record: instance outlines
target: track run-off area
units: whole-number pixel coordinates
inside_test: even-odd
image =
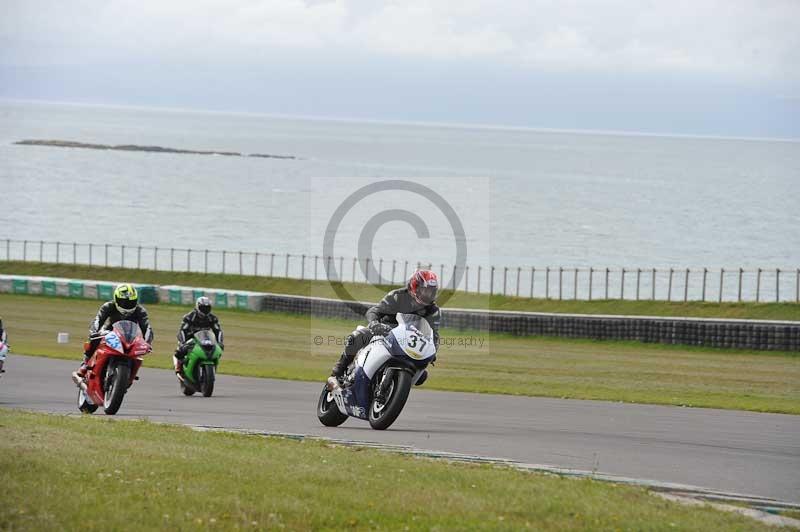
[[[779,414],[592,401],[430,391],[420,388],[413,389],[406,407],[394,425],[386,431],[373,431],[366,422],[350,419],[338,428],[323,427],[314,413],[323,382],[315,383],[219,375],[213,398],[181,396],[173,371],[144,368],[125,398],[117,418],[144,418],[158,422],[293,434],[495,458],[622,477],[695,486],[711,490],[770,498],[792,503],[800,502],[800,416]],[[79,362],[11,354],[6,363],[7,372],[0,380],[0,408],[17,408],[59,414],[78,414],[76,403],[77,390],[69,376]]]

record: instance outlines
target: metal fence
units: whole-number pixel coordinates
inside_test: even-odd
[[[336,281],[377,283],[381,278],[387,285],[401,284],[416,268],[425,267],[439,272],[443,288],[473,293],[568,300],[627,299],[625,300],[800,302],[800,268],[693,268],[563,267],[467,265],[462,273],[454,266],[378,258],[363,259],[305,254],[180,248],[150,246],[4,239],[0,260],[131,268],[178,272],[219,273],[315,280],[325,280],[328,268],[336,271]],[[375,272],[368,278],[366,272]]]

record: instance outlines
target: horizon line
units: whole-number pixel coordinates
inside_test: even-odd
[[[800,137],[770,137],[658,132],[627,130],[567,128],[552,128],[546,127],[464,122],[449,122],[360,118],[335,116],[310,115],[249,111],[149,105],[37,99],[13,98],[0,97],[0,103],[20,103],[44,105],[60,105],[125,109],[133,109],[165,112],[230,115],[326,122],[355,123],[382,125],[413,126],[431,128],[476,129],[499,131],[515,131],[537,133],[563,133],[587,135],[670,138],[708,140],[722,140],[799,143]]]

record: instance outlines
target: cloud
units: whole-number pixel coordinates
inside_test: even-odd
[[[345,61],[350,53],[461,61],[489,60],[515,68],[566,71],[689,73],[695,72],[751,81],[800,82],[800,35],[795,26],[800,17],[800,2],[789,0],[688,1],[654,2],[610,0],[515,0],[500,2],[481,0],[409,0],[401,2],[271,0],[255,2],[241,0],[143,1],[123,0],[75,2],[15,0],[4,2],[5,16],[0,18],[0,60],[7,64],[32,65],[151,59],[162,61],[197,60],[267,63],[298,53],[310,53]]]

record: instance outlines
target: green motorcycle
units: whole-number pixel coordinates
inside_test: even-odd
[[[205,397],[210,397],[213,393],[215,382],[216,370],[223,352],[212,331],[206,329],[196,332],[189,342],[188,352],[185,357],[182,372],[178,374],[178,378],[183,395],[190,396],[199,391]]]

